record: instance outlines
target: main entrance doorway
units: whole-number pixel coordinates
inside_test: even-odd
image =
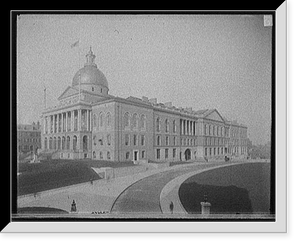
[[[185,160],[190,160],[191,158],[191,150],[190,149],[186,149],[185,153],[184,151],[185,156]]]

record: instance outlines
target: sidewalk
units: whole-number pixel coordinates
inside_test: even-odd
[[[150,169],[144,172],[122,177],[106,180],[100,179],[102,180],[93,181],[93,185],[89,182],[42,192],[35,196],[31,195],[18,198],[18,207],[49,207],[61,209],[69,212],[73,201],[73,199],[76,203],[77,212],[98,214],[109,213],[115,201],[120,194],[130,186],[136,182],[142,179],[160,172],[181,168],[188,165],[188,166],[199,165],[199,163],[192,163],[190,164],[173,166],[171,167],[155,169]]]

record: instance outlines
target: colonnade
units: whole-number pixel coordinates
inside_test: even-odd
[[[48,115],[44,117],[44,134],[59,133],[63,132],[86,131],[92,131],[92,110],[86,109],[75,109],[77,110],[72,110],[56,114]]]
[[[183,135],[190,135],[195,136],[196,134],[196,121],[195,121],[180,119],[180,134]]]

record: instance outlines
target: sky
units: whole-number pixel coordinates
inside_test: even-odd
[[[125,98],[129,96],[155,98],[160,102],[170,102],[177,107],[191,107],[196,110],[201,109],[217,109],[219,113],[229,120],[235,120],[248,126],[248,135],[253,144],[264,144],[270,141],[271,111],[271,86],[272,27],[264,26],[263,15],[148,15],[59,15],[25,15],[17,16],[17,115],[18,123],[29,123],[40,120],[44,107],[44,88],[46,88],[46,107],[54,106],[58,103],[57,99],[72,82],[74,75],[85,64],[85,55],[91,46],[96,57],[95,62],[97,66],[105,75],[108,81],[110,94]],[[70,48],[78,40],[79,46]]]

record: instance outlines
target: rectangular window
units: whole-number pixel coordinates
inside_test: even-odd
[[[160,149],[157,149],[157,159],[160,159]]]
[[[205,156],[207,156],[207,148],[205,148]]]
[[[173,140],[174,146],[177,145],[176,142],[176,137],[173,137]]]
[[[170,137],[166,136],[166,144],[168,147],[169,143],[169,138]]]
[[[137,143],[137,135],[134,134],[133,137],[133,145],[135,145],[136,147]]]
[[[176,158],[176,149],[173,149],[173,158]]]
[[[165,149],[165,159],[168,159],[168,149]]]
[[[145,144],[145,135],[141,135],[141,145],[144,146]]]
[[[144,159],[145,159],[145,153],[144,149],[141,153],[141,158]]]
[[[129,144],[129,134],[125,134],[125,145],[128,146]]]
[[[125,155],[126,160],[129,160],[130,156],[130,152],[126,152],[126,157]]]

